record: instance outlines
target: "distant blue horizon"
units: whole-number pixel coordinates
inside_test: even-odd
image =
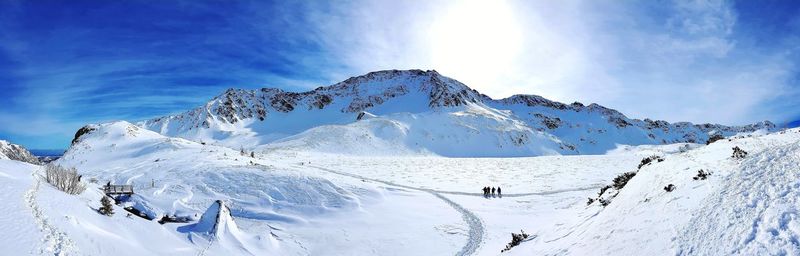
[[[376,70],[397,69],[434,69],[496,99],[514,94],[534,94],[562,102],[594,102],[619,111],[632,118],[740,125],[766,120],[781,124],[800,126],[800,83],[800,1],[727,1],[723,0],[646,2],[606,2],[492,1],[446,0],[416,1],[219,1],[213,0],[152,2],[144,1],[0,1],[0,99],[0,138],[29,148],[66,149],[78,129],[84,125],[119,120],[137,121],[182,112],[197,107],[229,88],[255,89],[269,87],[301,92]],[[512,38],[513,42],[492,39],[497,37]],[[481,24],[509,24],[494,27]]]
[[[49,157],[47,156],[54,157],[58,157],[62,156],[66,149],[29,149],[29,150],[34,156],[41,157]]]

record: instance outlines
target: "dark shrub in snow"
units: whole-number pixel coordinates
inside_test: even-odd
[[[611,185],[606,185],[608,186],[605,186],[601,188],[599,194],[598,192],[598,197],[603,195],[605,191],[606,191],[611,188]]]
[[[636,172],[626,172],[619,175],[613,179],[613,186],[616,190],[620,190],[621,189],[627,184],[630,179],[636,175]]]
[[[736,145],[733,149],[732,147],[733,151],[732,158],[737,159],[742,159],[746,157],[748,153],[737,146]]]
[[[109,216],[114,215],[113,206],[110,199],[106,196],[103,196],[101,199],[101,206],[98,210],[101,214]]]
[[[518,245],[525,239],[530,235],[526,234],[522,229],[520,234],[512,233],[512,241],[508,244],[507,245],[505,249],[501,250],[501,252],[504,252],[509,250],[513,247]]]
[[[641,169],[642,167],[651,163],[654,161],[661,162],[665,160],[660,156],[653,155],[653,156],[648,157],[641,160],[640,164],[638,165],[637,170]]]
[[[596,200],[592,198],[588,198],[587,205],[587,206],[592,204],[592,203]]]
[[[676,187],[672,184],[668,184],[668,185],[664,187],[664,190],[668,192],[672,192],[675,188]]]
[[[699,170],[697,175],[694,177],[692,178],[695,180],[704,180],[708,178],[706,177],[712,174],[709,172],[705,172],[706,171],[702,170],[703,169]]]

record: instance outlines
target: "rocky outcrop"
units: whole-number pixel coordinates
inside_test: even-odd
[[[82,135],[88,134],[97,129],[95,127],[91,125],[87,125],[79,129],[76,133],[72,141],[71,140],[71,145],[73,145],[79,142]]]
[[[8,142],[9,141],[0,140],[0,159],[6,159],[20,161],[29,163],[34,164],[40,164],[40,162],[36,156],[35,156],[22,146]]]

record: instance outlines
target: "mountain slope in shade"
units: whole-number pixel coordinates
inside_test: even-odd
[[[366,151],[376,154],[412,153],[451,156],[530,156],[552,154],[601,154],[621,144],[634,145],[676,143],[681,142],[704,143],[712,133],[727,136],[761,130],[776,130],[775,125],[768,121],[745,126],[727,126],[715,124],[670,123],[661,121],[631,119],[619,112],[596,104],[584,105],[580,103],[564,104],[533,95],[515,95],[506,99],[494,100],[459,82],[433,71],[409,70],[390,70],[368,73],[333,85],[299,93],[267,88],[256,90],[229,89],[202,106],[184,113],[140,122],[138,125],[171,137],[180,137],[203,142],[216,143],[237,148],[273,148],[280,146],[301,147],[306,150],[333,151],[327,145],[344,144],[343,148],[334,148],[336,153],[360,153]],[[376,145],[392,145],[388,150],[370,150]],[[342,140],[336,136],[350,139]]]
[[[40,162],[37,157],[32,154],[25,148],[19,145],[10,143],[9,141],[0,140],[0,159],[4,159],[20,161],[29,163],[34,164],[39,164]]]

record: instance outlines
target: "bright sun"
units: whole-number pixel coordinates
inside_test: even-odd
[[[437,20],[433,24],[431,28],[432,51],[431,56],[434,67],[440,71],[454,77],[458,77],[468,83],[472,86],[485,87],[494,85],[489,84],[499,76],[514,62],[515,57],[519,54],[522,41],[522,32],[519,25],[515,19],[511,7],[504,1],[487,1],[475,0],[461,2],[453,6]]]

